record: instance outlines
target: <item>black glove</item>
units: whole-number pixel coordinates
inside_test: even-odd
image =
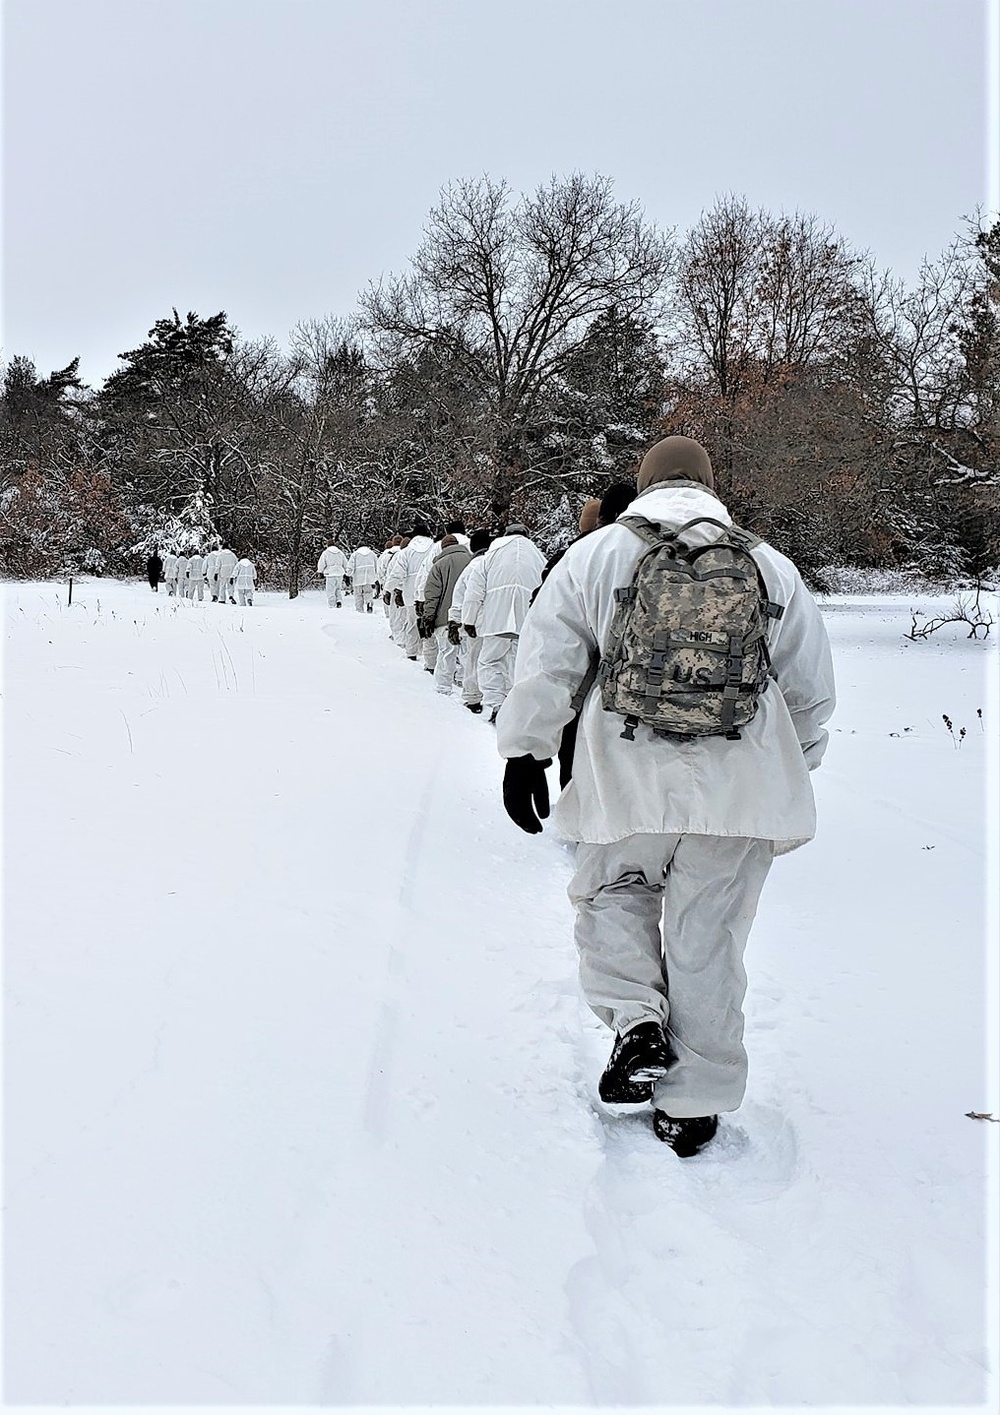
[[[448,624],[448,640],[453,645],[460,645],[460,636],[459,625],[453,621]]]
[[[404,600],[402,592],[400,589],[396,589],[394,593],[394,602],[397,607],[404,607]]]
[[[507,760],[503,783],[503,799],[506,812],[518,827],[527,833],[538,833],[542,831],[541,820],[549,816],[549,796],[545,768],[551,764],[551,758],[541,762],[527,755]]]
[[[474,626],[466,623],[464,626],[467,635],[473,638],[477,637],[477,632]]]

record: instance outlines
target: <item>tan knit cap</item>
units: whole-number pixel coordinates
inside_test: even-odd
[[[597,528],[601,507],[601,498],[591,498],[586,502],[581,511],[578,526],[580,534],[585,534]]]
[[[710,490],[714,490],[714,477],[710,459],[705,449],[693,439],[680,435],[672,435],[663,439],[652,447],[641,462],[637,478],[637,489],[640,493],[654,483],[676,479],[682,479],[700,482]]]

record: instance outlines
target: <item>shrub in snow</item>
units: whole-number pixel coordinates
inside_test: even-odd
[[[0,527],[0,570],[7,576],[22,579],[44,578],[68,571],[99,573],[124,569],[123,549],[127,539],[128,524],[120,495],[103,473],[87,467],[74,467],[69,470],[27,471],[5,490],[2,504],[3,518]]]
[[[820,593],[837,594],[878,594],[911,593],[934,594],[955,586],[952,580],[936,580],[915,569],[868,568],[850,565],[822,565],[808,577],[811,587]]]
[[[104,574],[107,567],[106,557],[95,547],[88,547],[80,558],[80,567],[83,572],[100,576]]]
[[[195,493],[176,514],[144,503],[132,515],[132,539],[127,552],[130,557],[145,560],[156,548],[161,553],[190,554],[212,548],[220,538],[212,519],[212,498],[201,493]]]

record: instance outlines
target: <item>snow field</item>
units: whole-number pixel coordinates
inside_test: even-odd
[[[519,833],[503,815],[493,733],[388,642],[385,618],[264,592],[251,610],[175,601],[138,584],[83,584],[5,586],[6,1400],[54,1404],[960,1405],[986,1402],[986,1180],[1000,1127],[966,1118],[966,1110],[1000,1111],[987,1068],[987,759],[995,729],[995,646],[947,636],[907,643],[909,600],[832,598],[826,605],[842,697],[826,762],[814,777],[821,815],[818,841],[775,864],[747,953],[749,1098],[705,1153],[683,1164],[653,1137],[646,1114],[601,1107],[595,1085],[611,1041],[577,996],[566,846]],[[940,715],[968,729],[959,748]]]

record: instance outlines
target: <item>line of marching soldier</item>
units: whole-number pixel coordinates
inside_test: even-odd
[[[213,602],[237,604],[241,606],[252,605],[256,579],[256,568],[248,557],[239,558],[231,549],[218,548],[204,554],[196,552],[188,556],[167,552],[162,558],[162,576],[170,596],[201,601],[207,590]],[[156,578],[151,568],[149,574],[151,588],[158,590]],[[150,567],[159,558],[155,551],[149,562]]]
[[[359,546],[349,557],[337,545],[330,545],[322,552],[317,567],[317,574],[324,578],[328,607],[343,607],[345,590],[353,592],[356,610],[361,613],[372,613],[375,599],[378,593],[377,572],[378,558],[374,550],[366,545]]]
[[[388,542],[378,560],[377,581],[389,623],[390,638],[413,660],[433,674],[436,690],[447,695],[460,686],[462,703],[473,713],[487,712],[492,723],[511,689],[520,631],[529,607],[547,573],[565,551],[559,552],[548,561],[520,522],[511,522],[497,538],[484,529],[466,535],[463,521],[450,521],[435,542],[426,523],[418,520],[407,537],[398,535]],[[633,482],[612,483],[601,498],[591,498],[582,511],[578,529],[580,537],[612,522],[636,496]]]
[[[467,536],[462,521],[449,522],[440,538],[433,541],[428,524],[417,521],[409,535],[388,542],[378,563],[378,579],[389,620],[390,636],[411,661],[418,662],[433,676],[437,692],[448,694],[460,686],[462,702],[473,713],[487,712],[492,722],[510,690],[520,628],[546,564],[545,558],[521,523],[512,523],[495,539],[484,529]]]

